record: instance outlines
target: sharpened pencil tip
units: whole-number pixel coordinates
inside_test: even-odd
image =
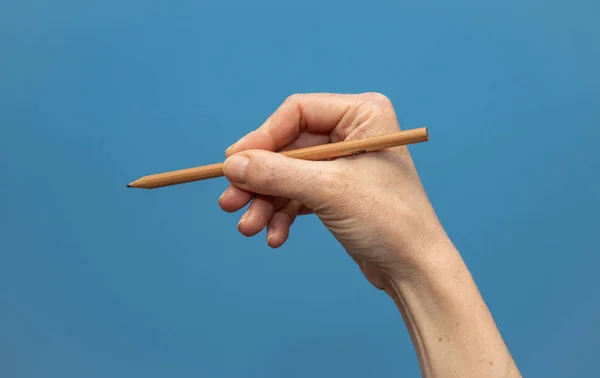
[[[138,180],[133,181],[126,185],[129,188],[147,188],[145,187],[147,186],[143,185],[143,181],[142,179],[138,179]]]

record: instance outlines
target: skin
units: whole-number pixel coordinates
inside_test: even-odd
[[[399,309],[416,351],[423,377],[521,377],[489,310],[481,296],[464,261],[444,230],[428,198],[407,148],[402,147],[326,161],[308,161],[289,158],[275,152],[390,133],[400,130],[394,108],[387,97],[379,93],[345,94],[296,94],[285,100],[263,125],[246,135],[227,150],[224,173],[230,184],[218,201],[224,211],[235,212],[250,204],[237,226],[242,235],[254,236],[267,227],[267,245],[276,249],[287,241],[290,228],[298,215],[315,214],[341,244],[371,284],[389,295]]]

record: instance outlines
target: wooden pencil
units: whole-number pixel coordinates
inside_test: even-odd
[[[376,151],[388,148],[429,141],[428,131],[425,127],[360,139],[327,144],[281,152],[279,153],[292,158],[310,160],[323,160]],[[223,176],[223,162],[220,163],[173,171],[145,176],[126,185],[133,188],[152,189],[219,177]]]

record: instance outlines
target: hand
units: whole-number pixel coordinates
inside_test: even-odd
[[[287,240],[290,227],[298,215],[315,213],[357,263],[368,280],[393,298],[403,317],[416,350],[423,377],[457,376],[464,377],[517,377],[521,376],[464,262],[443,229],[425,193],[407,148],[400,147],[326,161],[308,161],[290,158],[273,152],[366,137],[399,131],[399,126],[392,104],[381,94],[367,93],[358,95],[316,94],[294,95],[287,99],[262,126],[244,137],[226,151],[224,173],[231,185],[218,201],[225,211],[237,211],[252,202],[237,227],[242,234],[252,236],[267,227],[267,243],[272,247],[279,247]]]
[[[393,105],[385,96],[375,93],[353,95],[329,94],[303,94],[291,96],[256,130],[249,133],[227,150],[223,173],[231,183],[218,202],[223,210],[230,212],[237,211],[252,202],[238,224],[239,231],[246,236],[255,235],[267,227],[267,243],[274,248],[281,246],[288,238],[290,227],[298,215],[315,213],[357,263],[369,281],[377,288],[389,291],[389,276],[414,272],[421,258],[420,251],[435,240],[446,236],[425,193],[407,147],[401,147],[327,161],[308,161],[289,158],[273,152],[361,138],[400,131]]]

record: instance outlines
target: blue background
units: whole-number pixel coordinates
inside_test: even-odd
[[[125,184],[145,174],[222,161],[226,146],[259,125],[290,93],[382,91],[394,101],[403,128],[430,127],[431,142],[410,147],[420,174],[443,223],[468,264],[522,372],[528,377],[579,377],[595,375],[600,344],[600,275],[600,197],[600,103],[600,4],[596,1],[467,1],[389,2],[205,3],[194,1],[4,1],[0,10],[0,377],[419,377],[414,350],[397,309],[387,297],[370,286],[338,244],[313,217],[299,218],[286,245],[278,251],[267,248],[264,233],[249,239],[236,232],[239,214],[225,214],[216,203],[227,181],[220,179],[152,191],[126,189]]]

